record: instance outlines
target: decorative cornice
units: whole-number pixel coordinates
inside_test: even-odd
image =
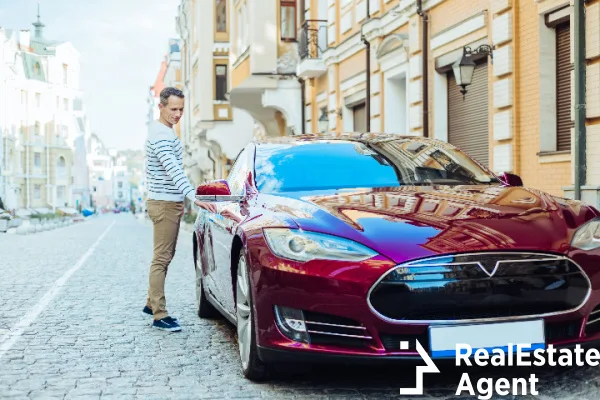
[[[381,43],[378,47],[376,53],[376,58],[379,59],[387,54],[391,51],[396,50],[393,48],[389,48],[395,43],[400,43],[403,48],[408,49],[408,41],[409,37],[408,34],[393,34],[386,37]]]

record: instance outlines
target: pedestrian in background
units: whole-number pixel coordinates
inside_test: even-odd
[[[188,198],[194,205],[216,213],[216,208],[214,204],[197,201],[195,197],[195,190],[191,185],[183,169],[182,157],[183,151],[182,146],[172,127],[181,119],[184,109],[184,93],[178,89],[167,86],[160,94],[160,118],[150,123],[146,143],[146,176],[148,188],[147,213],[153,224],[154,238],[153,260],[150,267],[148,297],[143,312],[154,316],[153,327],[172,332],[182,330],[177,320],[169,316],[166,308],[165,281],[168,268],[174,256],[182,217],[184,212],[184,199]]]

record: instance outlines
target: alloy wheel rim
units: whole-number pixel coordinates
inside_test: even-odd
[[[242,365],[245,370],[248,366],[250,357],[251,333],[251,327],[249,299],[249,291],[250,291],[247,272],[247,266],[244,257],[241,257],[238,267],[237,278],[236,305],[237,328],[238,344]]]

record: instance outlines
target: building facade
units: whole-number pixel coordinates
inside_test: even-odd
[[[575,46],[574,1],[562,0],[329,0],[230,0],[228,4],[232,11],[230,24],[231,105],[248,111],[263,128],[263,134],[275,136],[323,131],[368,131],[432,137],[454,144],[497,173],[512,172],[521,175],[526,186],[538,188],[560,196],[572,197],[574,177],[574,52]],[[587,181],[582,190],[583,199],[598,206],[598,189],[600,182],[600,115],[600,0],[585,2],[586,80]],[[453,66],[466,55],[476,64],[471,81],[467,87],[459,87]]]
[[[177,39],[170,39],[168,45],[168,53],[166,57],[164,75],[162,78],[163,86],[174,87],[179,89],[183,89],[182,79],[181,62],[180,41]],[[181,139],[181,124],[177,124],[174,128],[177,136]]]
[[[87,142],[88,152],[87,162],[88,166],[91,201],[91,206],[99,210],[106,209],[111,209],[114,205],[113,169],[114,163],[108,149],[104,145],[100,138],[96,134],[92,134]]]
[[[3,163],[2,169],[4,202],[7,209],[31,208],[55,208],[73,205],[75,172],[76,139],[79,131],[74,110],[74,100],[82,96],[79,86],[80,65],[78,51],[68,42],[60,42],[47,39],[44,34],[44,26],[38,14],[34,32],[27,30],[19,31],[0,29],[0,44],[4,58],[2,79],[3,93],[2,121]]]
[[[252,138],[255,131],[255,122],[251,114],[242,108],[233,108],[232,77],[232,65],[230,61],[231,47],[233,9],[228,0],[203,1],[199,0],[181,0],[177,22],[177,26],[180,37],[181,83],[186,96],[184,117],[181,123],[181,137],[184,148],[184,166],[193,185],[198,185],[204,181],[226,177],[230,167],[240,151]]]
[[[119,157],[116,161],[116,165],[114,167],[114,185],[113,190],[114,196],[115,208],[129,208],[131,203],[132,193],[131,194],[130,176],[128,168],[123,158]]]

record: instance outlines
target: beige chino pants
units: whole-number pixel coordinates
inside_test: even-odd
[[[150,269],[147,305],[153,312],[153,316],[155,320],[159,320],[169,316],[166,309],[165,286],[165,281],[169,265],[174,257],[182,215],[184,210],[184,202],[176,202],[152,200],[147,200],[147,207],[148,215],[153,223],[154,231],[154,249],[153,258]]]

